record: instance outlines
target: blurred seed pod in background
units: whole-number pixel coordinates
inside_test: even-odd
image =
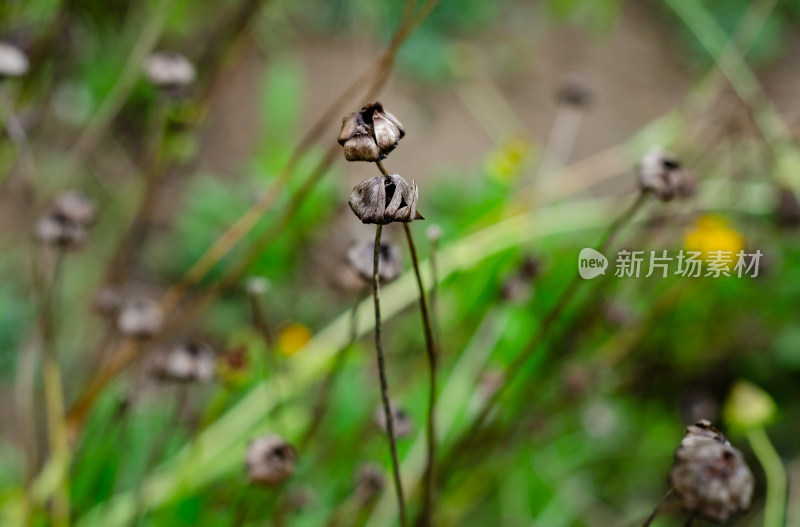
[[[196,382],[201,383],[209,382],[214,379],[216,371],[216,355],[210,346],[201,342],[192,341],[182,343],[168,350],[161,351],[154,356],[150,373],[161,380],[186,383]]]
[[[184,55],[173,52],[155,52],[148,56],[143,63],[143,69],[146,77],[153,85],[166,90],[177,90],[190,84],[195,80],[196,72],[194,65]]]
[[[294,474],[297,455],[293,447],[278,435],[270,434],[254,439],[248,447],[245,461],[250,481],[255,484],[271,486],[283,482]]]
[[[400,438],[406,437],[412,434],[414,429],[414,425],[412,419],[403,408],[392,402],[390,404],[395,437]],[[381,406],[375,410],[373,417],[374,422],[382,432],[387,433],[387,429],[384,408]]]
[[[29,62],[28,58],[22,50],[8,43],[0,42],[0,79],[7,77],[18,77],[24,75],[29,70]]]
[[[117,329],[123,336],[141,339],[151,338],[161,330],[163,323],[163,316],[157,302],[152,301],[138,300],[124,304],[117,319]]]
[[[673,154],[665,151],[658,147],[654,147],[643,157],[636,170],[637,181],[641,190],[651,192],[663,201],[669,201],[677,196],[686,197],[693,193],[695,186],[694,178],[684,169]]]
[[[363,240],[355,243],[347,252],[347,261],[351,268],[366,282],[371,282],[373,277],[374,255],[374,243],[370,240]],[[400,258],[399,251],[395,245],[387,241],[381,241],[379,249],[379,280],[383,283],[388,283],[396,279],[402,272],[402,263]]]

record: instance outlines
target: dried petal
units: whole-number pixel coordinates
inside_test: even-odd
[[[366,224],[384,224],[384,212],[386,204],[386,191],[384,183],[384,178],[381,176],[375,176],[364,181],[354,188],[348,202],[352,210],[361,221]]]
[[[346,115],[343,119],[340,134],[338,140],[339,144],[344,145],[347,140],[357,135],[367,135],[370,133],[359,112],[354,112]]]
[[[370,240],[365,240],[355,244],[347,253],[347,259],[349,264],[359,275],[364,280],[368,282],[372,282],[374,259],[374,243]],[[395,245],[382,240],[379,250],[379,280],[383,283],[388,283],[396,279],[402,273],[402,266],[398,250]]]
[[[393,150],[397,145],[400,138],[400,133],[398,128],[380,112],[375,111],[373,115],[373,125],[375,141],[384,156]]]
[[[271,486],[280,483],[293,475],[297,456],[296,452],[292,446],[279,436],[271,434],[256,439],[250,443],[246,456],[246,464],[249,478],[252,483]]]
[[[345,158],[349,161],[361,161],[374,162],[381,159],[381,153],[374,139],[368,135],[356,135],[345,142],[344,147]]]
[[[404,127],[398,119],[392,114],[385,110],[381,113],[398,129],[399,135],[399,139],[402,139],[405,135]]]

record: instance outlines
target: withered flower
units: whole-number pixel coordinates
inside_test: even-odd
[[[194,65],[182,54],[171,52],[156,52],[148,56],[145,60],[143,64],[144,73],[148,80],[155,86],[169,90],[175,90],[186,86],[195,80],[196,73]]]
[[[403,126],[395,116],[385,110],[380,102],[374,102],[363,107],[360,111],[349,114],[344,117],[338,142],[344,147],[345,158],[349,161],[363,161],[374,162],[385,158],[397,145],[399,141],[405,134]]]
[[[693,194],[695,183],[694,178],[687,172],[677,160],[674,155],[655,146],[644,156],[636,170],[637,180],[641,190],[653,192],[661,201],[668,201],[677,196],[685,197]]]
[[[297,455],[293,447],[278,435],[270,434],[255,439],[250,443],[246,456],[246,465],[251,483],[270,486],[278,484],[292,476],[294,472]]]
[[[122,308],[117,319],[117,329],[123,336],[143,339],[151,338],[160,331],[163,323],[163,316],[157,302],[152,301],[138,300],[125,304]]]
[[[63,215],[72,221],[79,224],[87,225],[94,221],[96,213],[96,205],[89,199],[87,195],[80,191],[68,191],[57,196],[52,205],[52,210]]]
[[[29,70],[29,61],[26,55],[17,47],[7,43],[0,42],[0,78],[7,77],[16,77],[24,75]]]
[[[162,380],[188,383],[193,382],[204,383],[214,379],[216,368],[216,358],[213,349],[205,343],[195,341],[191,341],[179,345],[156,355],[153,362],[151,371],[154,376]]]
[[[356,243],[347,251],[347,260],[349,264],[358,274],[364,281],[371,282],[373,276],[374,254],[374,245],[372,241],[365,240]],[[396,279],[402,273],[402,264],[397,247],[392,243],[385,241],[381,241],[379,249],[379,280],[383,283],[388,283]]]
[[[35,228],[35,234],[40,243],[56,247],[65,250],[72,250],[80,248],[85,242],[87,235],[86,231],[83,225],[72,220],[63,214],[55,211],[49,211],[37,221]]]
[[[391,401],[390,406],[392,414],[392,420],[395,438],[401,438],[406,437],[412,434],[414,429],[413,421],[404,409],[400,407]],[[381,405],[376,410],[373,417],[374,422],[384,433],[388,433],[384,409]]]
[[[675,453],[674,463],[669,476],[670,483],[680,499],[684,509],[712,522],[723,523],[731,516],[745,510],[749,507],[753,491],[753,477],[740,452],[729,444],[726,438],[706,420],[702,420],[694,425],[687,427],[684,438]]]
[[[409,185],[403,178],[396,174],[385,176],[376,176],[365,180],[354,188],[348,202],[352,210],[361,221],[366,224],[388,224],[394,222],[410,222],[416,219],[425,219],[417,212],[418,188],[414,182]]]
[[[381,467],[373,463],[366,463],[359,467],[356,474],[356,494],[361,502],[365,502],[370,500],[383,490],[385,486],[385,481],[384,472]]]

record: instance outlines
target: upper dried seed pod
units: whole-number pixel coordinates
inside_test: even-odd
[[[143,63],[144,72],[148,80],[155,86],[169,90],[175,90],[186,86],[194,81],[196,74],[194,65],[182,54],[171,52],[157,52],[148,56]]]
[[[394,434],[396,438],[401,438],[406,437],[412,434],[414,429],[413,421],[404,409],[392,402],[389,405],[392,413],[392,418]],[[382,405],[375,410],[373,418],[375,423],[384,433],[389,433],[386,424],[385,411]]]
[[[117,329],[123,336],[143,339],[151,338],[160,331],[163,323],[163,316],[157,302],[140,300],[138,301],[130,302],[123,306],[117,319]]]
[[[347,251],[347,259],[349,264],[359,275],[363,280],[371,282],[373,274],[374,258],[374,245],[372,241],[365,240],[358,242]],[[396,279],[402,273],[402,265],[397,247],[393,244],[388,242],[382,241],[379,248],[379,280],[383,283],[388,283]]]
[[[202,383],[213,380],[216,370],[216,357],[212,348],[203,342],[190,341],[179,345],[169,350],[158,354],[154,359],[151,373],[162,380],[187,383],[194,382]]]
[[[638,184],[641,190],[653,192],[661,201],[669,201],[677,195],[686,196],[693,194],[695,184],[694,180],[690,174],[682,167],[673,154],[665,151],[658,147],[653,147],[642,159],[636,171]]]
[[[27,57],[19,48],[7,43],[0,42],[0,78],[7,77],[16,77],[24,75],[29,70],[29,62]]]
[[[365,106],[358,112],[350,113],[344,117],[338,141],[344,148],[345,157],[349,161],[363,161],[374,162],[385,158],[397,145],[399,141],[405,134],[404,128],[397,118],[385,110],[380,102],[375,102]]]
[[[294,472],[297,455],[293,447],[279,436],[271,434],[257,438],[250,443],[246,456],[246,464],[249,478],[252,483],[271,486],[280,483],[292,476]]]
[[[366,224],[388,224],[394,222],[410,222],[416,219],[423,219],[416,209],[418,200],[418,189],[414,181],[409,185],[403,178],[396,174],[385,176],[376,176],[365,180],[354,188],[348,202],[352,210],[361,221]]]
[[[731,445],[720,432],[712,427],[710,422],[701,419],[697,424],[687,427],[684,438],[675,453],[675,460],[668,479],[680,499],[684,509],[712,522],[723,523],[731,516],[745,510],[749,507],[753,491],[753,477],[740,452]]]

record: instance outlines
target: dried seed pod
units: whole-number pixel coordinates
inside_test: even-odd
[[[29,61],[26,55],[17,47],[7,43],[0,42],[0,78],[7,77],[16,77],[24,75],[29,70]]]
[[[347,260],[349,264],[358,274],[364,281],[371,282],[373,277],[374,253],[374,242],[367,240],[355,243],[347,252]],[[388,283],[396,279],[402,273],[402,264],[398,250],[396,246],[390,242],[382,241],[379,248],[379,280],[383,283]]]
[[[171,90],[182,88],[194,81],[196,74],[194,65],[182,54],[171,52],[156,52],[148,56],[143,63],[143,67],[145,75],[152,84],[158,87]]]
[[[356,474],[356,495],[361,502],[366,502],[378,495],[384,488],[386,483],[383,470],[377,464],[371,463],[366,463],[359,467]]]
[[[209,382],[214,378],[216,370],[216,357],[212,348],[205,343],[193,341],[176,346],[169,350],[161,352],[154,357],[151,372],[154,376],[162,380],[187,383],[196,382],[200,383]]]
[[[638,184],[641,190],[653,192],[661,201],[669,201],[677,195],[685,197],[691,194],[694,190],[695,183],[693,178],[682,167],[674,155],[655,146],[642,159],[636,171]]]
[[[49,212],[40,218],[37,222],[35,228],[35,235],[39,242],[45,245],[57,247],[63,250],[72,250],[80,248],[85,242],[87,236],[85,228],[82,225],[71,220],[62,214],[54,212]]]
[[[418,200],[418,188],[414,182],[409,185],[403,178],[396,174],[385,176],[376,176],[365,180],[354,188],[348,202],[352,210],[361,221],[366,224],[386,224],[394,222],[410,222],[416,219],[423,219],[416,209]]]
[[[393,402],[390,402],[390,407],[392,414],[392,418],[395,437],[400,438],[406,437],[412,434],[414,429],[413,421],[406,411]],[[388,433],[385,416],[384,408],[380,405],[374,413],[373,419],[375,423],[384,433]]]
[[[590,106],[593,100],[593,91],[591,86],[585,78],[577,74],[570,74],[564,80],[557,90],[556,95],[559,102],[566,105],[577,107],[586,107]]]
[[[246,456],[246,465],[251,483],[270,486],[278,484],[292,476],[294,472],[297,455],[293,447],[278,435],[271,434],[257,438],[250,443]]]
[[[702,420],[694,425],[687,427],[684,438],[675,453],[674,463],[668,479],[680,499],[684,509],[712,522],[723,523],[731,516],[743,511],[749,507],[753,491],[753,477],[740,452],[731,445],[720,432],[712,427],[710,422]]]
[[[99,315],[105,317],[113,317],[117,315],[120,307],[122,304],[122,296],[118,290],[110,286],[104,286],[94,294],[92,301],[92,309]]]
[[[349,161],[366,161],[371,162],[378,161],[386,157],[397,145],[399,141],[405,134],[403,126],[395,116],[385,111],[380,101],[363,106],[360,111],[349,114],[344,117],[338,141],[344,148],[345,158]]]
[[[81,191],[68,191],[57,196],[52,205],[52,210],[66,217],[72,221],[79,224],[86,225],[90,224],[95,218],[96,212],[95,204]]]
[[[117,319],[117,329],[123,336],[141,339],[151,338],[160,331],[163,323],[163,316],[157,302],[138,300],[125,304],[122,308]]]

